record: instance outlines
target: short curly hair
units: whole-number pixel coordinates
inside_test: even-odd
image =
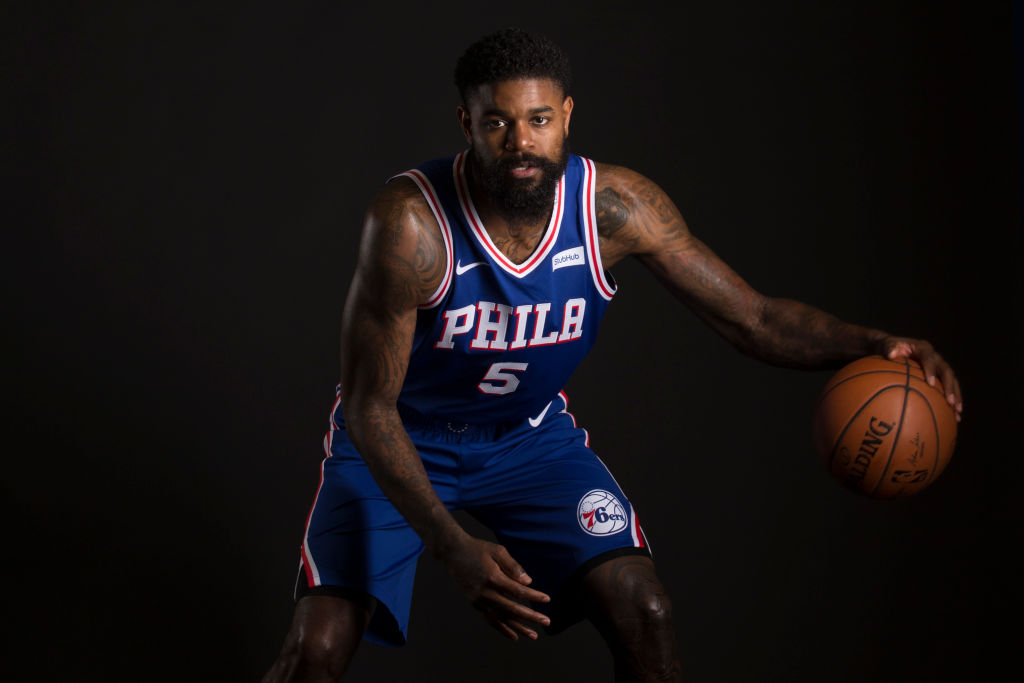
[[[567,54],[557,45],[545,36],[515,28],[506,28],[485,36],[467,48],[456,64],[454,74],[455,84],[465,105],[469,92],[482,85],[525,78],[548,78],[560,85],[565,96],[570,95],[571,79],[571,70]]]

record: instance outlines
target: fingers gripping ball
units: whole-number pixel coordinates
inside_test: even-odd
[[[889,498],[910,496],[929,486],[941,473],[951,459],[957,433],[955,414],[945,398],[940,381],[933,387],[928,384],[919,365],[911,360],[888,360],[880,356],[869,356],[852,362],[834,375],[825,386],[818,400],[813,419],[813,432],[816,451],[834,476],[848,488],[872,498]]]

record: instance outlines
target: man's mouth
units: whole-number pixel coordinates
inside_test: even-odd
[[[531,178],[541,171],[539,167],[528,161],[524,161],[513,165],[509,169],[510,174],[515,178],[520,179]]]

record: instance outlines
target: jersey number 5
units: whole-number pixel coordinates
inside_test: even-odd
[[[500,395],[514,392],[520,384],[520,379],[510,372],[515,371],[525,371],[529,363],[511,362],[500,362],[492,364],[478,387],[481,392],[488,394]]]

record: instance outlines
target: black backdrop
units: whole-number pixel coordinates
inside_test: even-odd
[[[255,680],[274,657],[291,616],[290,589],[337,374],[337,328],[366,202],[389,174],[461,148],[450,69],[464,46],[486,31],[512,24],[548,32],[570,51],[577,73],[572,140],[576,152],[640,170],[669,191],[696,232],[758,289],[816,304],[849,320],[934,340],[959,371],[968,404],[956,455],[943,477],[915,499],[877,503],[849,494],[829,478],[811,451],[809,421],[815,395],[829,375],[766,367],[735,353],[630,262],[614,270],[621,287],[598,346],[568,387],[575,413],[638,508],[674,601],[684,665],[693,681],[981,681],[1016,650],[1021,592],[1019,462],[1021,195],[1011,4],[684,3],[595,3],[570,7],[451,3],[446,8],[312,4],[41,6],[6,14],[8,219],[3,248],[6,452],[3,471],[7,623],[17,631],[4,680]],[[365,645],[352,668],[352,681],[608,681],[610,659],[588,624],[537,643],[510,644],[486,628],[432,559],[422,560],[409,642],[401,651]]]

